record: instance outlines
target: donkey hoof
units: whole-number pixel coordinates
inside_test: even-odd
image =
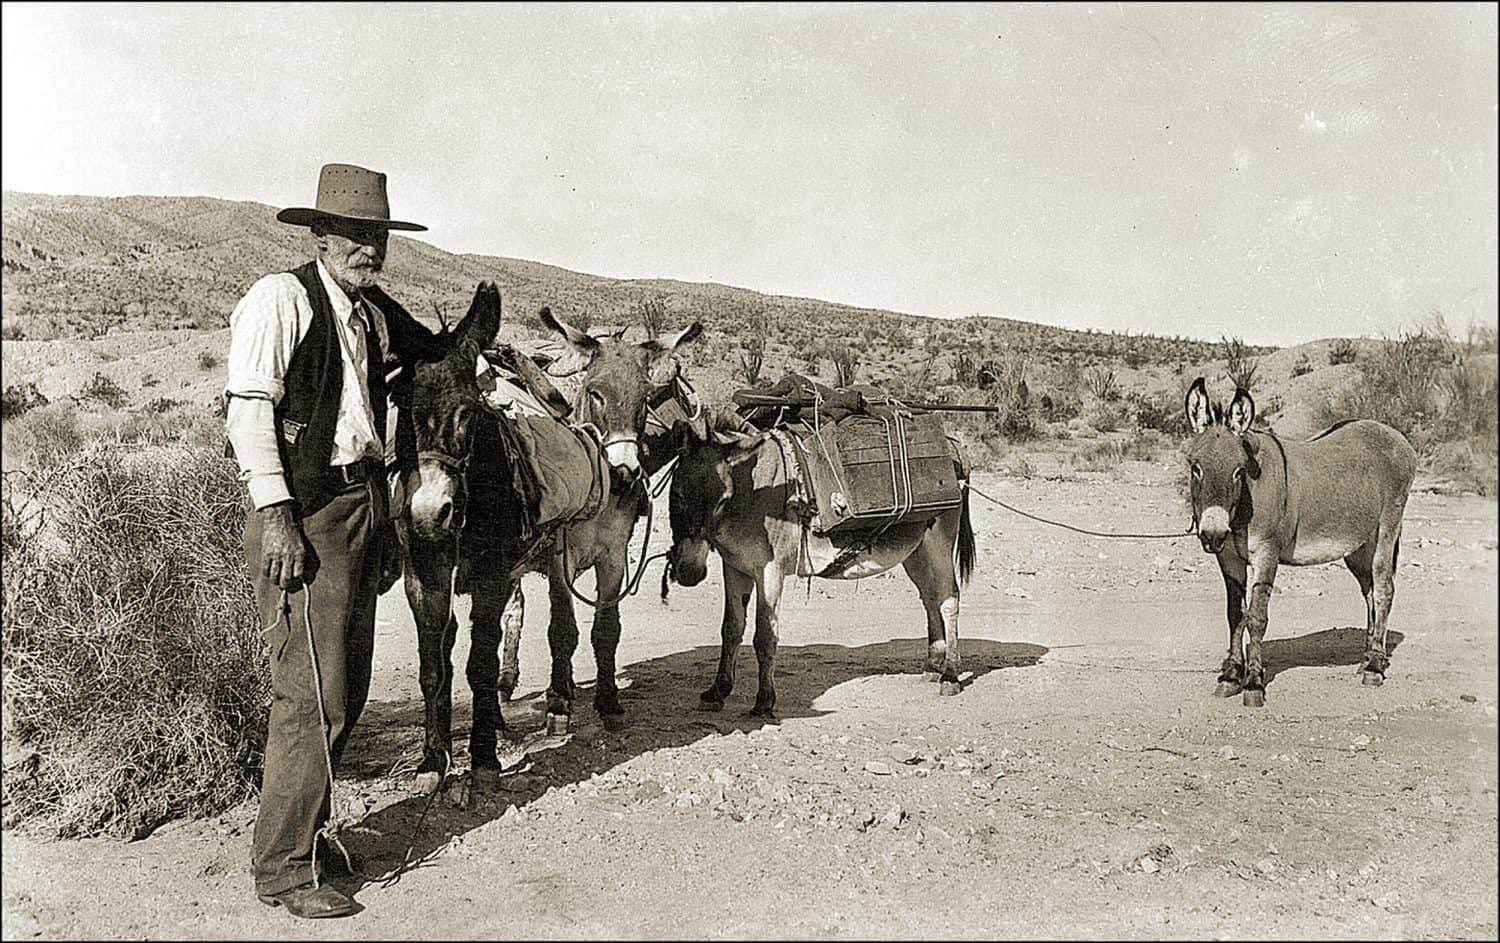
[[[442,778],[441,774],[436,772],[421,772],[414,776],[412,788],[415,794],[421,796],[429,796],[436,792],[441,784]]]
[[[954,696],[960,694],[962,690],[961,684],[957,681],[941,681],[939,692],[940,696]]]
[[[1361,671],[1361,682],[1363,686],[1381,686],[1384,681],[1384,675],[1380,672],[1368,670]]]
[[[922,672],[921,679],[922,681],[928,683],[935,683],[940,681],[942,676],[940,671],[928,671]]]
[[[1235,682],[1227,681],[1220,681],[1213,693],[1215,697],[1224,698],[1229,698],[1241,693],[1243,689],[1241,685]]]
[[[1241,703],[1246,707],[1260,708],[1265,706],[1265,693],[1263,689],[1256,688],[1252,689],[1244,689]]]
[[[549,712],[546,717],[545,728],[547,736],[560,736],[568,733],[570,721],[570,715],[566,714]]]

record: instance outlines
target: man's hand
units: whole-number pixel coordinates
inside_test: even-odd
[[[292,504],[280,503],[256,511],[262,523],[262,573],[285,590],[291,590],[300,582],[304,574],[305,553],[303,536],[300,527],[294,518]]]

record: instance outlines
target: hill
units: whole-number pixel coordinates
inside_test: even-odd
[[[543,304],[579,325],[631,324],[646,301],[659,301],[668,326],[701,319],[709,331],[697,359],[712,369],[736,364],[743,339],[764,336],[764,375],[808,367],[807,356],[836,344],[850,345],[860,362],[859,378],[878,383],[936,385],[1008,348],[1025,348],[1033,362],[1055,364],[1075,371],[1101,362],[1141,365],[1199,362],[1215,357],[1217,345],[1203,341],[1076,331],[996,317],[949,320],[763,293],[735,287],[660,279],[632,280],[604,278],[526,260],[449,253],[418,240],[393,237],[386,280],[391,293],[424,319],[460,317],[478,280],[496,280],[505,296],[506,320],[513,330],[536,329],[534,314]],[[3,254],[4,329],[7,340],[93,339],[125,332],[223,329],[236,300],[258,275],[291,267],[306,259],[310,244],[303,231],[276,222],[272,206],[199,197],[77,197],[4,193]]]

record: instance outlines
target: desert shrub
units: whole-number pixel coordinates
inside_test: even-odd
[[[1082,417],[1093,429],[1099,432],[1111,432],[1119,429],[1125,420],[1124,410],[1117,404],[1100,401],[1090,404],[1083,412]]]
[[[1170,445],[1165,437],[1153,430],[1143,430],[1120,439],[1100,441],[1070,454],[1068,459],[1070,467],[1080,471],[1110,471],[1125,461],[1155,462],[1159,460]]]
[[[171,447],[145,450],[96,444],[46,472],[7,473],[0,501],[4,513],[3,674],[7,768],[3,783],[7,825],[22,822],[63,837],[103,834],[137,838],[173,816],[214,814],[248,796],[261,761],[269,675],[240,542],[245,509],[233,466],[210,450]]]
[[[121,409],[127,401],[127,396],[124,390],[111,378],[101,372],[96,372],[91,380],[81,388],[78,394],[78,399],[84,401],[93,401],[114,409]]]
[[[835,370],[835,385],[839,387],[846,387],[854,383],[857,376],[860,364],[859,354],[851,347],[847,345],[836,345],[829,348],[827,355]]]
[[[1181,397],[1165,392],[1157,394],[1146,394],[1132,393],[1126,396],[1126,405],[1133,412],[1135,423],[1141,429],[1154,430],[1173,436],[1184,435],[1189,431]]]
[[[966,351],[961,351],[954,357],[952,383],[961,386],[976,386],[978,382],[978,363],[974,356]]]
[[[1305,352],[1300,352],[1293,364],[1290,373],[1290,377],[1294,378],[1302,376],[1312,372],[1313,368],[1309,358]]]
[[[1385,342],[1356,361],[1359,377],[1320,405],[1316,417],[1324,425],[1350,418],[1374,418],[1402,432],[1432,469],[1485,494],[1494,494],[1500,388],[1494,367],[1475,361],[1470,345],[1453,339],[1439,318],[1429,324]]]
[[[1097,403],[1110,403],[1120,400],[1121,390],[1113,370],[1106,367],[1090,367],[1083,375],[1084,388]]]
[[[658,298],[648,298],[637,303],[635,307],[635,318],[644,329],[647,337],[654,338],[664,333],[668,328],[666,311],[664,303]]]
[[[1042,419],[1048,422],[1065,422],[1078,416],[1082,409],[1082,403],[1074,396],[1060,391],[1043,393],[1038,399],[1038,408]]]
[[[1338,365],[1357,362],[1358,353],[1357,347],[1353,340],[1348,338],[1339,338],[1333,341],[1327,353],[1327,357],[1329,365]]]
[[[30,410],[48,404],[48,400],[38,389],[34,382],[28,382],[23,385],[14,385],[6,387],[0,397],[0,419],[10,419],[18,417]]]
[[[221,362],[219,357],[215,352],[204,350],[199,353],[197,359],[197,364],[200,370],[209,371],[215,369]]]
[[[32,408],[23,415],[6,421],[4,432],[5,452],[8,460],[20,467],[38,469],[64,463],[84,447],[85,435],[77,408],[72,403],[60,402]]]
[[[1038,431],[1038,419],[1036,407],[1031,400],[1025,375],[1030,359],[1030,351],[1006,346],[999,356],[985,362],[984,369],[991,380],[985,388],[985,398],[999,410],[994,415],[994,426],[1001,435],[1010,440],[1022,441],[1034,438]]]
[[[1222,337],[1221,342],[1221,355],[1226,364],[1225,373],[1237,388],[1250,390],[1259,366],[1258,361],[1250,355],[1250,348],[1239,337]]]
[[[0,326],[0,340],[23,340],[26,336],[25,330],[18,324],[11,323]]]

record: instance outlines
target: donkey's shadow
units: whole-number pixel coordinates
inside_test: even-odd
[[[573,732],[566,737],[542,737],[546,698],[537,690],[504,705],[503,712],[513,738],[531,746],[523,763],[475,788],[469,807],[460,807],[444,795],[406,797],[377,810],[345,833],[346,845],[363,860],[366,874],[386,873],[428,863],[453,839],[500,817],[513,806],[522,809],[551,788],[581,782],[646,752],[689,744],[715,734],[747,733],[776,722],[746,715],[755,700],[754,657],[744,645],[737,687],[721,713],[699,710],[698,693],[713,680],[720,648],[713,644],[635,663],[622,670],[622,700],[629,713],[629,726],[619,733],[605,733],[592,707],[591,686],[579,686]],[[777,662],[777,713],[780,720],[821,716],[831,712],[813,707],[819,696],[845,681],[880,675],[906,675],[936,707],[939,702],[938,685],[917,679],[928,652],[925,637],[851,647],[829,644],[779,647]],[[391,788],[392,769],[421,748],[423,703],[419,698],[369,704],[346,752],[344,778],[362,781],[358,787]],[[1034,666],[1049,649],[1040,645],[965,638],[962,652],[967,683],[999,669]],[[469,730],[455,717],[454,744],[461,749]],[[363,884],[359,877],[333,881],[352,894]]]
[[[1301,667],[1321,667],[1354,666],[1361,665],[1366,645],[1366,633],[1363,628],[1337,627],[1318,631],[1287,639],[1265,639],[1262,644],[1262,659],[1267,684],[1286,669]],[[1404,639],[1403,633],[1390,629],[1387,634],[1387,651],[1392,654]]]

